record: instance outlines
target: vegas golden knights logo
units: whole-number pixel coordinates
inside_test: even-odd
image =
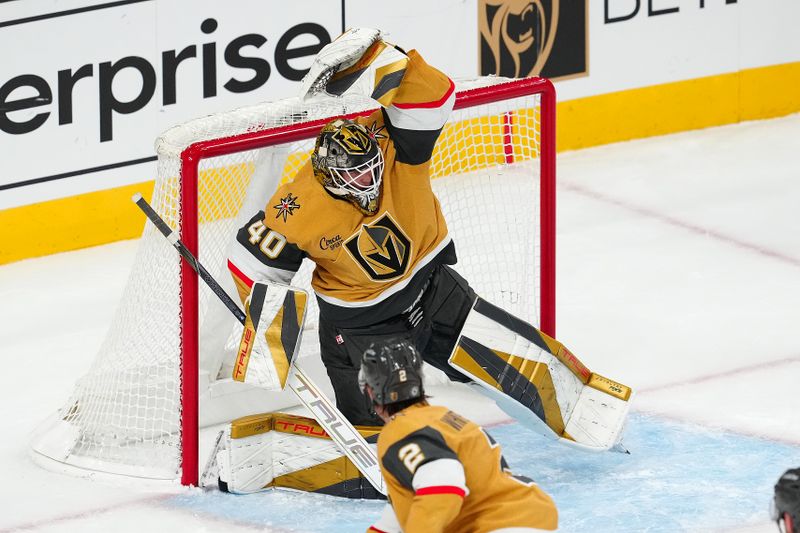
[[[387,213],[379,219],[368,225],[364,224],[358,233],[354,235],[345,243],[345,247],[353,258],[362,268],[371,279],[378,281],[386,281],[400,277],[406,272],[411,254],[411,242]]]
[[[370,139],[366,133],[359,128],[348,125],[341,128],[333,135],[333,139],[345,149],[350,155],[363,155],[367,154],[371,146]]]
[[[542,75],[546,77],[555,78],[587,73],[586,58],[586,0],[478,0],[480,41],[480,75],[494,74],[514,78]]]

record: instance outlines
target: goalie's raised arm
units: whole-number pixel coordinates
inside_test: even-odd
[[[416,50],[407,52],[384,41],[378,30],[356,29],[347,32],[320,52],[304,82],[303,91],[305,96],[321,93],[334,97],[349,94],[357,94],[370,97],[383,106],[382,112],[357,120],[367,126],[383,123],[396,151],[397,162],[409,165],[421,165],[430,161],[435,145],[455,103],[455,85],[449,77],[426,62]]]
[[[347,94],[358,94],[373,98],[385,108],[389,119],[395,127],[408,130],[440,130],[445,123],[455,101],[454,83],[443,73],[427,64],[415,49],[407,53],[401,49],[383,40],[383,34],[378,30],[367,28],[350,29],[320,51],[302,83],[301,97],[305,99],[321,94],[340,96]]]

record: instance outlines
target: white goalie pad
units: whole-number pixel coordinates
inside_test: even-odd
[[[270,390],[279,390],[285,387],[288,376],[299,350],[308,297],[304,290],[286,285],[271,283],[255,282],[253,286],[246,307],[246,319],[232,372],[232,379]]]
[[[376,499],[380,495],[354,464],[347,459],[341,450],[320,425],[310,418],[282,413],[266,413],[241,418],[233,421],[228,428],[220,432],[215,447],[201,477],[201,486],[216,486],[219,480],[226,491],[237,494],[248,494],[276,488],[299,490],[352,498]],[[362,435],[375,441],[380,428],[361,428]]]
[[[589,371],[576,357],[559,342],[530,325],[482,299],[478,298],[466,321],[449,361],[451,365],[474,380],[506,412],[539,433],[588,450],[605,451],[615,447],[621,438],[632,395],[630,388]]]

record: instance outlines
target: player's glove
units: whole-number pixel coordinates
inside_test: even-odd
[[[302,99],[307,99],[319,93],[324,93],[328,82],[335,72],[346,69],[356,63],[372,44],[380,40],[382,36],[381,31],[373,28],[357,28],[348,30],[332,42],[322,48],[315,58],[309,71],[302,81],[300,94]]]
[[[341,96],[347,93],[354,93],[373,98],[385,106],[389,105],[404,76],[408,58],[401,50],[383,41],[383,35],[380,30],[369,28],[350,29],[333,42],[327,45],[317,54],[309,71],[302,81],[300,95],[302,99],[308,99],[320,94],[331,96]]]

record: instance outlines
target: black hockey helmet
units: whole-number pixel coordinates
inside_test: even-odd
[[[381,406],[424,397],[422,373],[422,358],[413,344],[408,339],[393,339],[371,344],[362,356],[359,377],[359,386],[363,392],[368,384],[373,392],[373,402]]]
[[[364,125],[345,119],[335,119],[324,126],[317,138],[315,147],[311,159],[313,171],[317,179],[331,194],[348,200],[365,214],[372,215],[377,212],[384,164],[384,158],[375,136]]]
[[[779,530],[782,521],[785,533],[796,533],[800,532],[800,468],[795,468],[786,471],[779,479],[774,488],[774,498],[772,508],[772,517],[779,524]]]

